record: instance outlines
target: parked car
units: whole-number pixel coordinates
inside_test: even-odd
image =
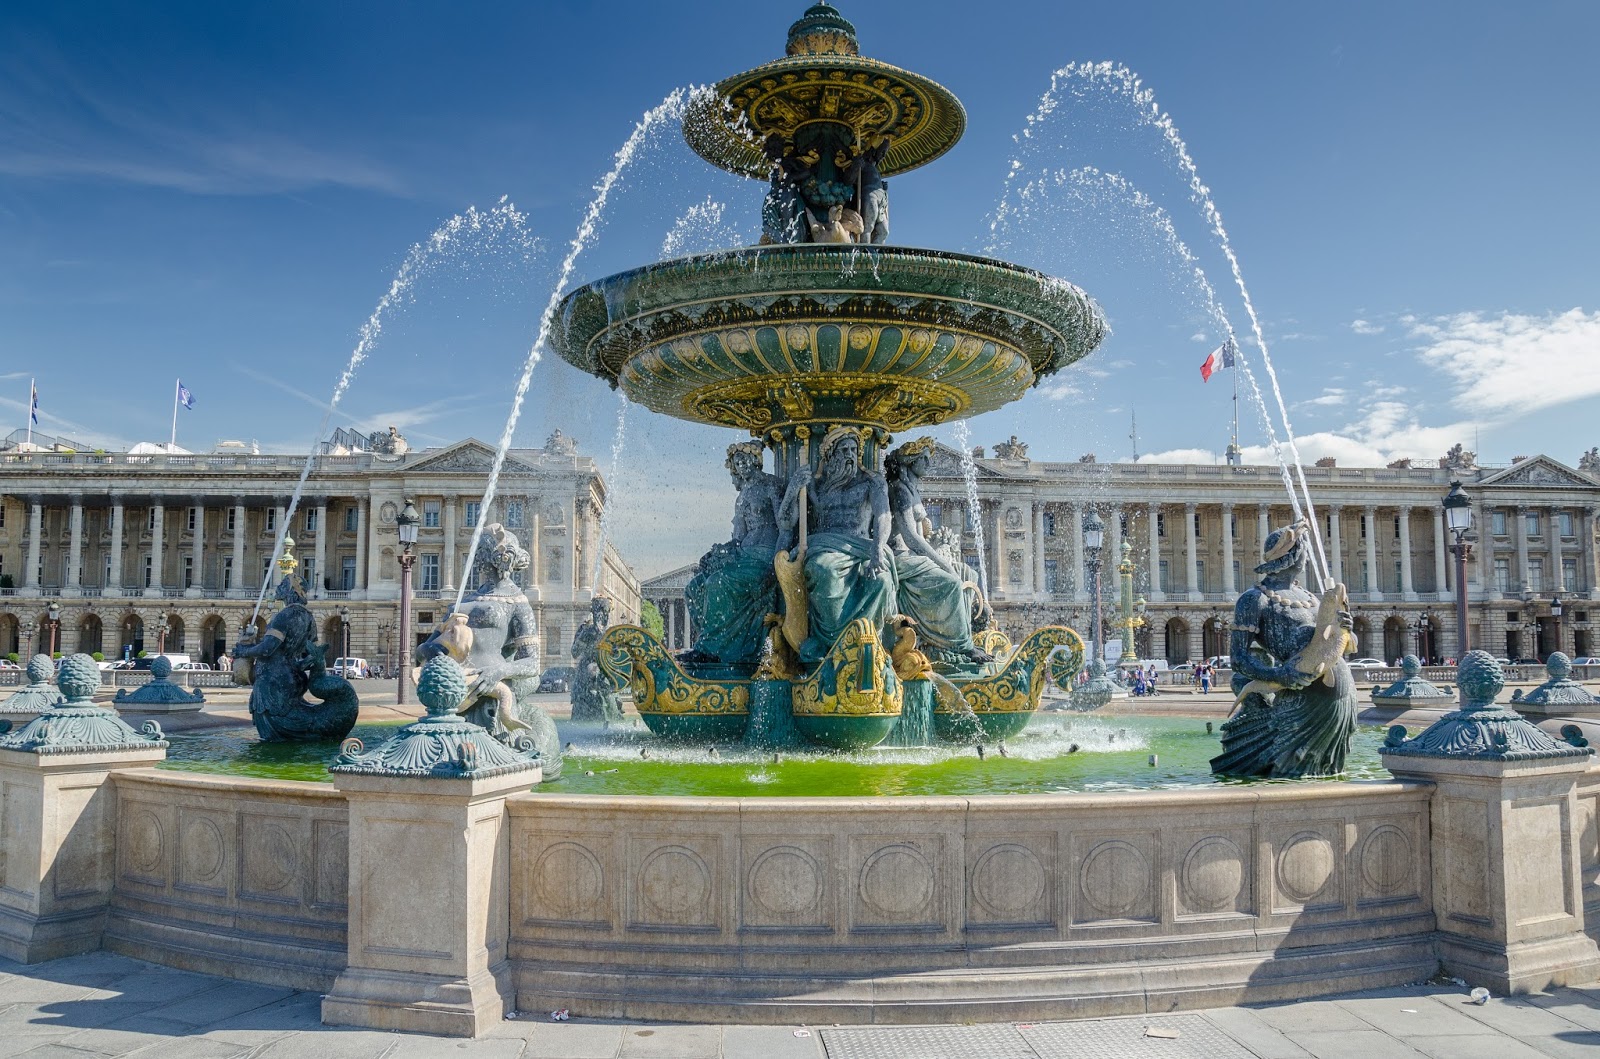
[[[1350,668],[1391,668],[1390,664],[1380,659],[1368,657],[1352,659],[1347,663]]]
[[[351,679],[369,679],[372,675],[372,671],[367,659],[353,656],[347,658],[342,656],[335,659],[330,671],[336,675]]]
[[[8,660],[10,659],[0,658],[0,670],[19,670],[24,668],[21,664]]]
[[[575,668],[571,666],[558,666],[545,669],[541,676],[537,689],[537,693],[560,693],[570,691],[572,682],[575,677]]]
[[[169,653],[165,655],[148,654],[144,657],[134,659],[128,664],[122,667],[142,671],[148,671],[157,657],[165,657],[175,670],[181,669],[193,662],[191,655],[180,653]],[[201,664],[200,668],[207,668]]]
[[[1544,664],[1538,659],[1534,657],[1517,658],[1508,664],[1523,666],[1540,666]]]
[[[1571,659],[1571,664],[1575,666],[1600,666],[1600,657],[1588,656],[1579,656]]]
[[[208,672],[212,671],[212,667],[202,662],[192,661],[185,661],[187,662],[176,663],[172,666],[174,671],[199,671]]]

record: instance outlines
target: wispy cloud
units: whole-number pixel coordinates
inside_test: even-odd
[[[1424,343],[1415,351],[1422,362],[1447,376],[1460,387],[1452,403],[1466,413],[1499,419],[1511,418],[1600,395],[1600,313],[1575,308],[1565,312],[1539,316],[1511,313],[1490,314],[1475,311],[1415,321],[1410,325],[1409,336]]]
[[[1349,402],[1350,396],[1346,390],[1338,388],[1326,388],[1319,396],[1299,402],[1294,406],[1298,408],[1314,408],[1343,406]]]
[[[1358,318],[1349,325],[1351,330],[1359,335],[1368,336],[1382,334],[1385,330],[1384,325],[1371,322],[1365,319]]]

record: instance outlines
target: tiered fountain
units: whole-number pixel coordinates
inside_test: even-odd
[[[619,387],[631,401],[673,417],[745,430],[772,454],[776,480],[759,474],[775,498],[753,517],[770,525],[757,544],[737,541],[701,561],[700,591],[738,600],[745,625],[677,660],[641,627],[614,627],[603,644],[602,666],[631,685],[638,710],[655,733],[674,739],[722,742],[747,734],[753,703],[762,729],[793,726],[813,742],[836,748],[871,747],[907,727],[956,741],[1015,734],[1036,710],[1046,679],[1068,679],[1082,663],[1082,643],[1071,630],[1051,625],[1013,645],[984,627],[987,611],[975,575],[922,539],[916,486],[884,481],[884,460],[909,465],[930,446],[915,441],[891,453],[894,435],[1000,408],[1095,349],[1107,328],[1090,297],[1072,284],[1006,262],[935,250],[888,247],[886,176],[912,171],[949,150],[965,129],[965,110],[948,90],[921,76],[860,55],[854,29],[833,7],[818,2],[790,29],[786,57],[727,79],[699,98],[684,126],[690,147],[714,165],[772,183],[765,203],[763,246],[664,261],[594,282],[565,298],[553,335],[554,345],[568,362]],[[763,652],[762,620],[774,628]]]

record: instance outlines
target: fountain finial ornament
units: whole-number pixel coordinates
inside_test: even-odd
[[[93,696],[100,683],[98,665],[89,655],[75,654],[63,660],[56,680],[65,701],[52,707],[18,730],[0,736],[0,749],[45,754],[91,753],[133,748],[158,749],[166,746],[159,724],[147,720],[138,732],[123,721],[114,710],[94,704]]]
[[[342,744],[340,755],[330,772],[452,779],[488,778],[536,768],[540,762],[532,738],[520,731],[509,746],[491,737],[484,728],[461,718],[458,712],[469,693],[468,676],[452,658],[443,654],[434,656],[422,667],[417,680],[417,697],[427,709],[426,717],[404,727],[391,739],[368,752],[359,739],[348,739]]]
[[[1461,660],[1458,671],[1458,686],[1461,696],[1461,708],[1441,718],[1414,739],[1406,739],[1403,725],[1390,727],[1382,755],[1510,761],[1535,760],[1587,756],[1594,751],[1555,739],[1511,709],[1495,705],[1505,683],[1502,667],[1489,653],[1474,649]]]
[[[1578,682],[1571,679],[1572,664],[1570,658],[1562,652],[1553,652],[1546,661],[1548,680],[1525,695],[1520,689],[1514,693],[1512,701],[1518,705],[1543,707],[1552,706],[1592,706],[1600,703],[1600,699],[1593,695]]]
[[[1372,690],[1372,699],[1375,705],[1394,705],[1399,706],[1452,699],[1451,693],[1435,685],[1421,677],[1422,664],[1418,656],[1407,654],[1401,661],[1402,679],[1384,688]]]
[[[205,702],[204,693],[199,689],[189,692],[170,680],[172,662],[164,656],[158,656],[150,662],[151,681],[134,690],[118,689],[114,701],[118,707],[146,705],[164,706],[183,705],[199,706]]]
[[[26,669],[28,683],[0,703],[0,718],[9,713],[24,714],[36,714],[63,701],[64,697],[54,683],[55,666],[49,654],[38,653],[29,660]]]

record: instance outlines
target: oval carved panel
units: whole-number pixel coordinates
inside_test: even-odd
[[[536,912],[553,919],[585,920],[598,918],[597,910],[603,893],[604,875],[599,861],[588,848],[573,842],[558,842],[548,847],[539,855],[532,869],[532,882],[537,899]]]
[[[257,827],[251,834],[251,847],[246,850],[245,862],[250,872],[249,885],[253,890],[271,893],[283,889],[296,877],[300,867],[294,841],[281,825],[269,823]]]
[[[1282,895],[1299,904],[1309,903],[1326,888],[1332,876],[1336,862],[1331,842],[1323,835],[1313,832],[1301,832],[1291,837],[1280,852],[1277,865],[1277,880]]]
[[[1388,894],[1399,890],[1409,877],[1412,865],[1412,844],[1404,832],[1392,824],[1384,824],[1374,829],[1363,842],[1360,862],[1363,879],[1378,894]]]
[[[935,876],[933,868],[921,851],[910,845],[896,844],[878,849],[865,860],[860,874],[859,893],[865,903],[884,916],[899,918],[907,917],[926,908],[932,899],[935,891]]]
[[[692,850],[679,846],[667,846],[652,851],[641,864],[637,883],[639,896],[645,911],[651,913],[656,920],[664,922],[698,920],[702,918],[712,891],[710,872],[700,856]]]
[[[992,847],[984,852],[973,866],[971,881],[972,898],[986,911],[999,918],[1014,917],[1033,909],[1044,892],[1046,881],[1045,869],[1034,852],[1023,846],[1009,843]]]
[[[213,881],[221,874],[224,864],[226,845],[220,830],[212,820],[204,817],[196,817],[183,821],[180,840],[181,860],[180,880],[191,883],[201,883]]]
[[[1150,882],[1149,864],[1142,852],[1132,844],[1119,840],[1109,840],[1096,845],[1085,858],[1080,872],[1079,887],[1086,904],[1104,916],[1116,918],[1128,915],[1144,901]]]
[[[1188,908],[1202,912],[1218,912],[1231,906],[1242,890],[1245,878],[1244,857],[1237,845],[1225,837],[1211,836],[1198,841],[1185,856],[1180,875],[1185,904]]]
[[[815,859],[806,851],[790,846],[780,846],[763,851],[752,863],[746,879],[746,893],[751,902],[771,916],[786,917],[809,912],[817,908],[822,898],[823,874]]]
[[[165,840],[165,834],[159,817],[149,809],[138,809],[129,813],[125,827],[128,843],[128,866],[131,871],[146,875],[157,874],[162,869]]]

